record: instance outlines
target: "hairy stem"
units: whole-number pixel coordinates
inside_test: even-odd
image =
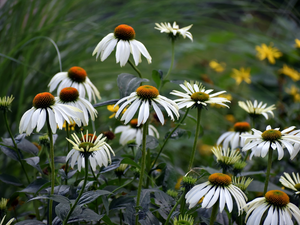
[[[168,217],[167,218],[165,223],[164,224],[164,225],[168,225],[170,219],[172,214],[177,207],[178,205],[182,200],[183,198],[184,200],[185,193],[186,192],[184,192],[177,201],[176,203],[169,213]]]
[[[273,150],[270,146],[268,154],[268,162],[266,174],[266,177],[264,189],[264,196],[266,193],[268,188],[268,184],[269,180],[271,167],[272,165],[272,160]]]

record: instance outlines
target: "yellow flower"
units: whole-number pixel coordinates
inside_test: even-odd
[[[300,40],[299,39],[295,39],[295,48],[300,48]]]
[[[257,56],[261,61],[267,58],[268,60],[271,64],[275,64],[275,58],[278,58],[282,56],[282,53],[276,48],[271,46],[273,45],[272,43],[268,46],[265,44],[260,45],[262,46],[256,46]]]
[[[292,85],[290,89],[286,88],[286,92],[290,95],[294,96],[293,97],[294,102],[300,102],[300,96],[299,89],[294,85]]]
[[[236,120],[235,119],[234,115],[230,114],[227,114],[225,117],[226,120],[230,122],[235,123]]]
[[[251,83],[250,74],[250,70],[252,69],[248,68],[241,67],[240,70],[235,69],[231,69],[233,70],[232,73],[231,77],[236,80],[237,85],[238,85],[243,81],[244,81],[249,84]]]
[[[180,176],[177,181],[176,185],[175,186],[175,190],[179,190],[181,186],[181,182],[183,178],[183,176]]]
[[[279,73],[283,74],[290,77],[293,81],[297,81],[300,80],[300,73],[294,69],[286,65],[283,65],[283,68],[279,70]]]
[[[213,60],[209,62],[210,69],[211,67],[214,71],[219,72],[223,72],[225,69],[226,64],[224,63],[219,63]]]
[[[68,129],[74,131],[75,129],[76,124],[77,123],[73,122],[69,124],[68,125]],[[66,126],[67,122],[65,121],[62,127],[66,130]]]
[[[107,105],[107,109],[112,112],[114,113],[110,116],[109,117],[109,118],[113,118],[118,110],[119,108],[118,104],[114,109],[114,105]]]
[[[208,156],[212,155],[212,151],[211,150],[213,146],[205,144],[200,143],[198,146],[198,150],[201,156]]]

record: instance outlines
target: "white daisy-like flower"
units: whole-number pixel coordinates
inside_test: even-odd
[[[296,219],[298,225],[300,222],[300,211],[298,207],[294,204],[290,203],[288,195],[282,191],[278,190],[271,190],[266,193],[264,197],[260,197],[253,200],[247,203],[244,209],[246,213],[245,221],[247,225],[261,224],[268,225],[278,225],[276,224],[285,225],[293,225],[292,216]]]
[[[166,22],[164,23],[155,23],[156,26],[155,29],[160,30],[161,33],[165,33],[170,34],[171,39],[172,38],[177,37],[180,35],[181,35],[185,38],[187,37],[192,41],[193,41],[193,37],[191,33],[188,30],[194,25],[192,24],[186,27],[179,29],[179,27],[176,23],[176,22],[173,23],[173,27],[170,23],[166,23]]]
[[[21,133],[26,132],[27,135],[30,135],[36,126],[36,131],[39,132],[44,125],[47,119],[49,120],[50,126],[53,133],[56,133],[57,125],[61,130],[63,127],[64,121],[71,123],[73,120],[80,119],[82,120],[83,115],[81,110],[75,107],[58,103],[55,98],[51,93],[47,92],[43,92],[35,96],[33,100],[33,107],[24,113],[21,119],[19,127],[19,132]]]
[[[212,150],[213,153],[216,157],[218,163],[225,166],[229,166],[234,164],[241,159],[241,156],[240,151],[228,148],[227,149],[220,147],[213,147]]]
[[[4,96],[2,99],[0,96],[0,109],[1,111],[5,111],[9,110],[10,106],[14,99],[13,95],[9,96],[11,97],[7,96]]]
[[[283,158],[284,154],[283,148],[286,147],[290,155],[290,158],[293,159],[297,153],[294,149],[292,144],[296,143],[300,143],[300,136],[291,135],[289,134],[296,126],[292,126],[279,132],[279,128],[272,129],[270,125],[268,125],[265,130],[266,131],[262,132],[253,128],[252,131],[255,133],[251,134],[244,134],[240,136],[245,139],[245,144],[241,151],[246,151],[251,149],[252,151],[250,158],[251,159],[253,155],[258,156],[265,157],[268,153],[270,148],[278,151],[278,160],[281,160]]]
[[[267,107],[267,104],[262,102],[258,103],[258,102],[256,99],[253,103],[249,100],[245,102],[241,101],[238,102],[238,105],[252,116],[255,117],[261,115],[263,115],[267,120],[268,118],[268,114],[272,115],[274,118],[274,114],[272,111],[276,109],[275,105],[274,104],[270,106]]]
[[[170,94],[176,95],[177,96],[182,98],[175,100],[175,102],[179,104],[178,105],[179,109],[184,108],[184,107],[189,108],[193,106],[196,107],[206,107],[208,103],[211,104],[218,104],[229,108],[225,103],[230,101],[223,97],[215,97],[221,94],[227,92],[225,91],[221,91],[213,94],[209,94],[214,90],[212,89],[205,90],[204,86],[200,83],[191,81],[190,83],[186,81],[185,80],[184,84],[180,84],[181,88],[185,90],[187,92],[185,93],[175,90],[173,90]]]
[[[127,62],[131,53],[133,57],[136,67],[141,61],[141,54],[147,59],[148,63],[151,63],[152,58],[143,44],[135,39],[135,33],[134,29],[130,26],[122,24],[115,28],[114,33],[111,33],[104,37],[98,44],[94,50],[92,55],[96,54],[96,60],[100,56],[101,61],[104,61],[111,53],[116,46],[116,63],[120,63],[120,67],[124,66]]]
[[[75,66],[76,67],[71,67],[68,72],[60,72],[55,75],[51,80],[48,86],[50,88],[50,92],[54,91],[57,87],[57,96],[63,88],[68,87],[73,87],[77,89],[79,93],[80,97],[86,98],[86,94],[91,103],[92,99],[96,102],[96,97],[99,101],[101,99],[100,94],[98,90],[93,84],[88,77],[86,72],[83,68]]]
[[[119,100],[115,105],[116,108],[120,103],[124,102],[117,112],[115,116],[116,118],[122,113],[124,108],[130,104],[131,104],[122,116],[121,121],[125,120],[125,124],[131,121],[131,120],[139,109],[138,117],[138,121],[137,126],[145,123],[149,117],[150,111],[150,107],[153,106],[154,111],[155,111],[160,122],[164,125],[164,117],[162,112],[158,105],[161,105],[167,112],[169,117],[174,121],[175,119],[173,115],[174,114],[178,120],[179,116],[178,107],[175,102],[163,96],[159,95],[159,91],[155,87],[148,85],[143,85],[136,89],[136,92],[131,93],[130,95]]]
[[[245,206],[247,198],[245,194],[239,188],[232,184],[231,177],[225,174],[221,173],[215,173],[210,175],[207,182],[195,186],[185,195],[186,203],[189,203],[189,208],[194,207],[199,201],[204,196],[201,207],[204,208],[210,208],[219,201],[219,207],[221,213],[226,205],[229,212],[231,212],[233,208],[233,198],[235,201],[240,214],[241,208]]]
[[[247,122],[238,122],[234,124],[234,131],[230,131],[226,132],[219,137],[217,141],[217,145],[223,144],[222,145],[224,149],[230,148],[233,149],[244,146],[244,139],[239,136],[242,134],[250,134],[249,132],[251,129],[250,124]]]
[[[292,178],[288,173],[284,173],[284,176],[281,176],[279,180],[283,186],[284,186],[294,191],[296,195],[300,195],[300,178],[299,173],[296,173],[296,175],[293,171],[292,176]]]
[[[106,167],[111,161],[111,153],[115,155],[111,147],[105,142],[106,138],[101,133],[98,137],[94,134],[89,134],[87,130],[86,135],[81,132],[82,137],[80,140],[76,134],[72,134],[73,141],[67,138],[68,141],[73,145],[73,149],[67,154],[66,161],[71,160],[71,167],[75,167],[74,166],[77,161],[77,166],[79,171],[81,171],[81,168],[85,168],[85,158],[83,157],[88,157],[91,166],[94,172],[97,165]]]
[[[75,107],[79,109],[83,112],[83,115],[82,120],[78,119],[75,119],[75,123],[79,126],[82,124],[87,127],[89,120],[89,115],[91,118],[93,122],[97,116],[97,111],[89,101],[79,96],[79,93],[77,89],[73,87],[67,87],[62,89],[59,95],[60,96],[55,98],[58,104],[59,103],[69,105]]]
[[[135,140],[136,144],[139,146],[141,145],[142,141],[143,128],[138,126],[137,125],[138,122],[137,119],[133,119],[130,121],[130,125],[126,126],[120,126],[116,127],[115,132],[116,133],[121,133],[119,143],[124,146],[125,145],[130,141]],[[153,136],[157,138],[159,138],[159,134],[157,130],[153,125],[149,124],[148,129],[148,135]]]
[[[8,225],[9,225],[13,223],[15,219],[15,218],[10,219],[6,224],[4,224],[5,219],[6,215],[5,214],[0,223],[0,225]]]

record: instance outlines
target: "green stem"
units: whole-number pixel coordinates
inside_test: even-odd
[[[251,150],[248,150],[244,159],[244,162],[246,162],[248,157],[249,157],[249,156],[251,152]]]
[[[68,214],[63,223],[63,225],[66,225],[67,224],[70,217],[72,213],[77,205],[77,204],[83,193],[87,182],[88,176],[89,164],[88,157],[85,153],[84,155],[85,163],[85,173],[84,182],[83,184],[80,192]]]
[[[146,168],[148,172],[150,172],[151,162],[150,154],[150,150],[148,147],[147,152],[147,156],[146,154],[147,159],[146,161],[147,163]],[[146,188],[148,188],[150,183],[150,174],[148,174],[146,184]]]
[[[218,212],[219,201],[217,201],[213,206],[211,214],[210,223],[209,225],[213,225],[215,220],[216,220],[216,219]]]
[[[141,79],[142,77],[141,73],[138,69],[130,59],[128,59],[128,62],[131,66],[138,74]]]
[[[188,114],[189,110],[189,108],[188,108],[185,113],[185,114],[182,118],[181,120],[176,126],[169,134],[165,140],[160,150],[153,163],[152,164],[152,168],[155,165],[160,155],[163,150],[169,139],[176,130],[183,122]]]
[[[274,151],[270,146],[268,154],[268,162],[266,174],[266,177],[264,189],[264,196],[266,193],[268,188],[268,184],[270,175],[270,172],[272,164],[272,159],[273,151]]]
[[[167,218],[165,223],[164,224],[164,225],[168,225],[170,219],[172,214],[177,207],[178,205],[182,200],[183,199],[184,199],[185,194],[182,194],[179,199],[178,199],[176,203],[169,213],[168,217]]]
[[[121,186],[120,186],[114,190],[113,190],[111,194],[109,194],[107,198],[111,198],[110,197],[112,194],[113,193],[128,185],[132,183],[134,180],[135,182],[135,176],[132,180],[126,183]]]
[[[54,155],[53,137],[53,134],[51,128],[49,119],[49,115],[47,115],[47,119],[46,120],[47,122],[48,134],[50,141],[50,160],[51,176],[51,190],[50,194],[52,195],[54,194],[55,178],[55,172]],[[52,212],[53,200],[50,199],[49,202],[49,224],[52,224]]]
[[[16,143],[10,128],[8,122],[7,116],[7,112],[8,111],[4,110],[4,114],[3,112],[5,124],[11,138],[15,148],[15,150],[17,153],[19,161],[21,165],[23,171],[26,177],[28,184],[30,184],[30,180],[26,171],[25,168],[24,164],[23,164],[21,156],[19,152],[18,147]]]
[[[146,137],[148,130],[148,119],[143,126],[143,131],[142,148],[142,154],[141,167],[139,181],[137,196],[136,208],[137,212],[135,223],[137,225],[138,225],[139,215],[138,213],[140,205],[140,198],[143,181],[143,177],[145,169],[146,153]]]
[[[65,181],[65,185],[67,185],[68,181],[68,161],[66,162],[65,171],[66,177]],[[66,130],[67,138],[70,139],[69,125],[66,121]],[[68,150],[67,155],[71,150],[71,144],[68,140],[67,142]]]
[[[185,214],[186,202],[184,197],[181,202],[180,211],[180,212],[183,216]],[[182,196],[185,196],[187,192],[185,188],[184,188]]]
[[[197,114],[197,119],[196,130],[194,142],[192,152],[190,159],[188,170],[192,170],[191,169],[193,166],[194,159],[197,146],[198,137],[200,132],[200,127],[201,111],[201,107],[196,108],[198,109]]]
[[[160,91],[164,84],[164,82],[163,82],[165,79],[166,81],[171,72],[173,67],[175,56],[175,41],[176,40],[172,39],[172,50],[171,63],[168,71],[166,75],[161,82],[159,89],[159,91]]]

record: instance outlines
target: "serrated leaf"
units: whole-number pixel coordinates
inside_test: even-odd
[[[14,185],[15,186],[20,186],[24,185],[15,177],[7,174],[1,174],[0,176],[0,180],[5,183]]]
[[[49,183],[49,181],[45,179],[41,178],[40,178],[38,179],[37,179],[28,185],[27,187],[20,191],[18,192],[27,193],[34,193],[39,192],[37,191],[47,183]]]
[[[120,162],[123,164],[128,164],[140,169],[140,164],[139,166],[136,162],[129,158],[125,158]]]
[[[27,163],[36,169],[41,173],[43,173],[41,168],[40,167],[39,163],[40,159],[38,156],[33,157],[24,159]]]
[[[104,190],[98,190],[94,191],[90,191],[83,193],[77,204],[80,205],[87,204],[92,202],[98,198],[100,196],[110,194],[111,192]]]
[[[158,139],[153,136],[147,135],[146,138],[146,148],[153,149],[157,148],[157,147],[159,144]]]
[[[66,197],[61,195],[57,195],[53,194],[54,195],[44,196],[38,196],[30,199],[29,201],[31,201],[41,199],[50,199],[56,202],[62,203],[63,204],[70,205],[71,203],[71,201]]]
[[[156,83],[157,87],[159,87],[161,82],[161,77],[162,77],[160,73],[156,70],[153,70],[152,73],[152,78],[155,83]]]
[[[131,74],[125,73],[121,73],[123,74],[119,74],[117,80],[117,84],[119,88],[120,98],[122,98],[128,96],[138,88],[142,82],[149,82],[149,80],[147,79],[143,79],[135,76]]]

